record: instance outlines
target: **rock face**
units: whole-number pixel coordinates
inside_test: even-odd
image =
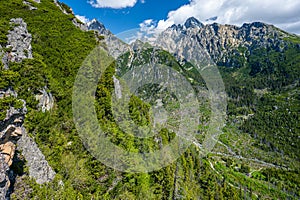
[[[4,161],[9,165],[7,166],[11,166],[13,161],[11,160],[13,159],[16,147],[15,144],[10,141],[8,141],[5,143],[0,145],[0,151],[3,156],[4,154]],[[17,135],[16,133],[15,135]]]
[[[190,49],[195,49],[191,41],[194,40],[194,45],[200,45],[203,50],[207,52],[215,63],[219,65],[231,67],[242,67],[244,64],[241,60],[247,61],[247,56],[251,53],[253,49],[262,48],[271,48],[280,51],[286,47],[286,42],[282,39],[286,34],[273,26],[258,22],[242,25],[244,26],[239,27],[232,25],[221,25],[216,23],[204,25],[195,18],[189,18],[184,25],[173,25],[161,33],[154,44],[164,44],[163,46],[173,47],[167,50],[176,48],[176,46],[182,46],[182,43],[191,43],[185,46]]]
[[[155,38],[155,40],[147,41],[151,44],[159,47],[171,52],[181,61],[189,55],[193,55],[193,49],[196,49],[201,52],[197,54],[201,55],[208,62],[222,66],[233,67],[243,67],[247,62],[248,57],[254,49],[265,48],[272,48],[281,51],[287,47],[287,43],[282,39],[287,35],[282,31],[281,31],[272,25],[265,24],[260,22],[256,22],[244,25],[240,27],[232,25],[221,25],[216,23],[204,25],[200,21],[193,17],[191,17],[182,25],[173,25],[164,31]],[[94,19],[87,24],[89,30],[95,30],[100,34],[105,36],[105,43],[110,54],[115,58],[128,51],[132,52],[136,49],[135,46],[130,46],[118,39],[101,23]]]
[[[44,87],[44,89],[39,91],[42,93],[40,95],[36,95],[36,100],[40,101],[39,102],[38,106],[42,111],[43,112],[49,111],[53,108],[54,102],[54,101],[53,97],[51,93],[47,93],[47,92]]]
[[[67,8],[70,10],[67,10],[63,7],[61,2],[56,0],[53,0],[54,4],[58,7],[59,7],[59,8],[63,13],[67,15],[70,14],[74,15],[74,14],[71,8]]]
[[[22,62],[22,60],[28,58],[32,58],[32,47],[31,45],[32,37],[30,33],[28,33],[27,26],[27,24],[20,18],[13,19],[15,18],[11,19],[9,23],[15,26],[13,30],[9,31],[9,34],[7,35],[8,39],[6,47],[9,51],[5,53],[5,54],[2,59],[3,64],[5,69],[8,69],[9,65],[9,61],[12,62]]]
[[[94,30],[98,31],[101,35],[108,35],[113,34],[108,30],[107,30],[103,24],[97,20],[95,19],[93,19],[93,20],[87,23],[88,29],[90,30]]]
[[[204,27],[204,23],[203,25],[200,21],[193,17],[191,17],[187,19],[184,25],[186,28],[194,28],[198,27],[200,28]]]
[[[77,18],[74,18],[72,21],[73,24],[77,27],[84,31],[88,31],[88,26],[87,25],[82,23],[77,20]]]
[[[27,111],[26,107],[26,103],[27,102],[23,101],[23,107],[18,109],[11,107],[7,110],[7,114],[5,120],[0,122],[0,199],[4,199],[8,195],[11,180],[9,174],[14,173],[9,168],[13,163],[13,159],[15,155],[15,150],[17,149],[21,151],[27,162],[26,164],[29,169],[29,176],[34,178],[38,184],[42,184],[54,180],[55,173],[49,165],[44,156],[33,139],[29,137],[23,125],[25,115]],[[17,93],[10,89],[5,91],[0,91],[0,99],[12,96],[17,98]],[[49,96],[46,92],[47,96],[43,102],[49,102]],[[46,103],[45,109],[48,107]]]
[[[114,86],[115,90],[115,94],[117,98],[118,99],[122,98],[122,93],[121,89],[120,82],[114,75],[113,78]]]
[[[0,199],[4,199],[8,194],[9,189],[11,180],[10,179],[10,174],[14,172],[12,172],[9,167],[12,165],[16,147],[17,142],[24,133],[25,131],[23,124],[24,116],[27,111],[25,101],[23,107],[19,109],[14,109],[16,108],[10,107],[7,111],[6,118],[2,121],[0,121]],[[4,91],[0,91],[0,97],[1,99],[12,96],[16,98],[17,94],[12,90],[11,89]]]
[[[6,195],[7,197],[7,192],[9,189],[10,185],[10,181],[8,175],[9,171],[9,167],[7,163],[6,164],[4,155],[0,154],[0,200],[5,199]]]
[[[33,139],[28,136],[26,132],[22,135],[22,136],[20,140],[18,142],[18,149],[22,151],[22,153],[25,158],[27,162],[28,163],[26,163],[29,168],[29,176],[34,178],[38,184],[41,184],[49,182],[53,180],[56,174],[49,165],[47,161],[46,162],[45,157],[40,150],[37,145],[33,140]]]
[[[89,30],[94,30],[98,32],[99,34],[104,36],[104,40],[106,45],[107,45],[107,49],[111,56],[112,56],[115,58],[116,58],[126,52],[131,50],[128,44],[125,43],[115,36],[108,30],[106,29],[104,25],[95,19],[94,18],[91,22],[87,23],[88,29]]]

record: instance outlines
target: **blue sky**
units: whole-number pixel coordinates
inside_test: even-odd
[[[166,19],[169,11],[174,10],[185,4],[189,3],[189,0],[147,0],[143,1],[143,4],[140,0],[132,7],[123,8],[119,9],[109,8],[95,8],[85,0],[61,0],[65,3],[71,7],[76,15],[84,16],[90,20],[94,18],[98,19],[101,22],[111,31],[115,34],[131,29],[135,28],[139,28],[139,24],[148,19],[153,19],[154,21],[158,21],[162,19]]]
[[[230,24],[239,25],[256,21],[264,22],[269,24],[273,24],[278,27],[292,33],[300,34],[300,0],[60,0],[72,7],[75,14],[91,19],[96,18],[115,34],[135,28],[149,26],[157,29],[162,30],[174,24],[180,24],[184,23],[186,19],[192,16],[205,23],[211,23],[216,22],[222,24]],[[217,16],[216,20],[207,22],[204,20]]]

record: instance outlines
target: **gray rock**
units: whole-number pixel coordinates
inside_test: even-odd
[[[6,68],[6,65],[4,63],[5,59],[3,61],[3,55],[4,57],[5,53],[3,50],[1,44],[0,46],[0,60],[4,65],[4,68]]]
[[[9,61],[8,58],[8,54],[3,51],[2,49],[0,52],[0,57],[2,62],[4,66],[4,68],[6,71],[9,67],[8,66]]]
[[[94,19],[89,22],[87,24],[89,30],[94,30],[98,32],[102,35],[110,35],[112,34],[109,30],[108,31],[102,23],[95,19]]]
[[[131,50],[130,46],[122,41],[114,35],[108,30],[107,30],[103,24],[95,19],[93,19],[93,20],[88,23],[87,22],[88,30],[93,30],[98,32],[99,34],[104,36],[104,40],[108,51],[112,57],[117,58],[126,52]]]
[[[29,137],[27,133],[24,133],[20,140],[18,140],[17,145],[18,143],[17,149],[21,150],[23,155],[27,162],[26,165],[28,166],[29,170],[29,176],[35,179],[38,184],[41,184],[49,182],[53,180],[56,174],[50,166],[46,160],[45,157],[40,150],[37,145],[32,138]]]
[[[15,25],[16,25],[13,30],[9,31],[7,35],[8,39],[6,47],[9,51],[5,53],[2,59],[5,69],[8,69],[9,65],[9,61],[12,62],[22,62],[22,60],[28,58],[28,59],[32,58],[32,47],[31,45],[32,37],[30,33],[28,33],[27,26],[27,25],[23,20],[22,18],[14,18],[10,20],[10,24]]]
[[[59,8],[63,13],[67,15],[70,14],[70,13],[67,12],[61,5],[59,1],[55,0],[53,0],[54,4],[58,7],[59,7]],[[71,14],[73,15],[74,15],[73,11],[71,10]]]
[[[115,94],[117,98],[117,99],[121,99],[122,98],[122,94],[120,82],[114,75],[113,78],[114,86],[115,90]]]
[[[187,28],[201,28],[205,25],[203,24],[199,21],[197,21],[199,20],[193,17],[191,17],[187,19],[184,25],[186,29]]]
[[[117,58],[122,55],[126,52],[131,50],[130,46],[122,41],[118,38],[112,34],[108,34],[110,35],[105,36],[105,43],[106,43],[109,54],[116,59]]]
[[[54,103],[54,101],[53,97],[51,93],[47,93],[45,89],[45,88],[42,90],[40,90],[41,94],[40,95],[36,95],[36,100],[40,101],[39,102],[38,107],[41,108],[42,112],[50,111],[53,107]]]
[[[7,96],[12,96],[16,98],[17,98],[17,93],[13,90],[10,88],[6,89],[8,90],[0,90],[0,98],[9,97]]]
[[[17,149],[21,150],[23,155],[27,162],[27,165],[29,169],[29,175],[35,179],[37,183],[41,184],[53,180],[55,173],[49,165],[44,156],[33,139],[28,136],[25,129],[23,125],[26,112],[27,112],[26,106],[26,102],[22,99],[23,103],[23,108],[17,109],[11,107],[8,109],[6,118],[2,121],[0,121],[0,184],[0,200],[7,198],[9,199],[10,191],[10,181],[16,178],[13,173],[9,168],[13,161],[13,158],[15,154],[15,146],[17,143]],[[11,89],[9,89],[4,91],[0,91],[0,98],[5,98],[11,96],[17,98],[17,93]],[[52,98],[51,94],[49,95],[44,91],[48,98]],[[49,102],[47,99],[44,101]],[[47,105],[44,106],[47,108]]]
[[[88,31],[88,26],[86,24],[78,22],[78,21],[75,17],[72,21],[73,24],[77,27],[84,31]]]
[[[1,153],[0,155],[0,200],[2,200],[6,199],[7,194],[9,189],[10,183],[10,181],[8,175],[9,171],[9,167],[5,160],[4,156]]]
[[[27,5],[30,11],[31,10],[37,10],[37,8],[31,5],[33,4],[29,3],[31,2],[23,1],[23,4]]]
[[[184,26],[180,25],[174,25],[164,31],[159,35],[154,43],[159,46],[163,46],[167,50],[173,52],[180,60],[180,55],[184,54],[184,51],[189,51],[188,49],[192,50],[196,48],[202,51],[209,55],[214,62],[219,65],[231,67],[241,67],[245,65],[248,56],[250,55],[253,48],[269,48],[278,49],[278,51],[282,51],[287,45],[281,37],[284,37],[284,33],[274,27],[274,26],[258,22],[246,24],[240,27],[232,25],[223,25],[215,23],[206,25],[204,25],[194,18],[189,18]],[[185,50],[179,48],[185,45]],[[175,52],[176,48],[178,52]]]

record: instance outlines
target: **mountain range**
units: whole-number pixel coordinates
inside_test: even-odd
[[[247,23],[240,26],[216,24],[204,24],[192,16],[183,24],[175,24],[158,34],[155,40],[148,41],[138,40],[131,44],[126,44],[105,28],[101,22],[93,20],[86,24],[79,21],[69,6],[58,1],[49,0],[3,1],[0,6],[0,148],[0,199],[243,199],[299,199],[300,195],[299,169],[300,141],[299,115],[300,111],[299,84],[300,70],[300,36],[285,32],[274,26],[260,22]],[[173,141],[177,134],[167,128],[159,130],[157,135],[147,138],[136,138],[132,133],[128,134],[119,127],[111,103],[115,95],[121,95],[122,76],[131,70],[144,70],[143,66],[166,65],[184,77],[194,90],[199,103],[199,123],[193,143],[184,153],[169,165],[158,170],[146,173],[135,173],[118,171],[105,165],[94,157],[85,144],[85,139],[80,137],[73,120],[72,101],[72,93],[77,74],[85,60],[95,47],[99,47],[114,60],[107,68],[100,78],[95,94],[95,110],[99,123],[112,143],[130,152],[151,152],[159,150]],[[140,126],[151,124],[150,108],[161,103],[165,110],[176,108],[176,104],[168,104],[169,100],[180,102],[172,93],[159,84],[154,84],[141,87],[129,100],[129,113],[132,120]],[[201,71],[212,65],[222,79],[226,96],[226,102],[224,124],[213,127],[221,131],[217,142],[208,154],[202,155],[201,149],[210,130],[212,101],[209,101],[210,88],[206,83],[215,81],[201,76]],[[153,70],[159,76],[163,76],[162,72]],[[86,74],[92,74],[88,68]]]

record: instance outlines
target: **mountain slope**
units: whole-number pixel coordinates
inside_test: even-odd
[[[29,178],[29,172],[21,152],[16,151],[15,160],[10,170],[17,176],[13,183],[11,199],[200,199],[278,199],[299,199],[299,119],[299,66],[299,38],[266,25],[256,24],[246,25],[241,28],[213,24],[204,26],[191,18],[182,31],[180,27],[167,29],[163,37],[167,43],[171,39],[189,45],[188,39],[195,38],[203,47],[203,52],[209,54],[218,65],[224,80],[229,97],[228,120],[218,143],[211,153],[204,158],[200,157],[198,146],[192,145],[184,154],[168,167],[149,173],[124,173],[105,166],[91,155],[84,146],[74,126],[71,107],[72,103],[71,94],[76,74],[84,59],[97,44],[104,46],[117,60],[107,70],[98,84],[96,105],[98,118],[102,126],[107,129],[112,141],[126,150],[146,152],[156,150],[172,141],[175,134],[163,129],[156,139],[141,140],[119,130],[112,116],[110,102],[118,78],[129,69],[151,62],[161,63],[170,66],[190,80],[194,88],[204,87],[203,79],[193,69],[192,64],[182,59],[178,53],[174,55],[164,50],[139,43],[133,49],[121,42],[107,30],[98,34],[93,31],[83,31],[74,25],[74,16],[67,6],[50,0],[44,0],[39,3],[27,0],[36,9],[32,9],[19,0],[2,2],[0,8],[0,43],[5,54],[12,49],[6,48],[8,31],[14,28],[9,23],[12,18],[22,18],[27,24],[28,33],[32,35],[32,58],[25,58],[20,62],[8,62],[8,69],[1,68],[1,91],[11,88],[18,94],[18,99],[25,99],[28,111],[25,117],[24,127],[40,148],[49,164],[56,173],[54,180],[48,184],[38,185],[34,179]],[[156,93],[156,87],[143,88],[148,92],[143,96],[142,92],[131,98],[130,107],[131,116],[136,123],[147,124],[149,104],[140,100]],[[42,94],[53,97],[53,107],[48,111],[43,112],[36,97]],[[202,121],[199,127],[199,132],[206,133],[209,110],[204,102]],[[246,57],[242,62],[235,61],[235,51],[239,52],[240,45]],[[7,108],[21,106],[13,100],[0,111],[5,112]],[[197,138],[201,143],[204,134],[198,134]],[[236,40],[235,46],[224,45]],[[243,36],[229,35],[233,32],[237,32]],[[99,34],[104,34],[105,39],[100,41]],[[270,60],[260,56],[263,52]],[[283,43],[284,49],[276,48]],[[270,32],[277,38],[267,36]]]
[[[299,139],[299,123],[299,100],[297,96],[299,96],[299,37],[285,32],[273,26],[260,23],[245,24],[241,27],[214,24],[204,26],[198,23],[198,26],[174,25],[162,33],[154,44],[173,53],[181,61],[177,64],[190,65],[190,63],[183,59],[187,54],[182,49],[192,50],[199,49],[198,44],[202,45],[202,54],[210,55],[212,59],[220,67],[229,97],[229,105],[228,109],[229,119],[226,134],[222,135],[220,144],[228,149],[230,156],[250,161],[252,167],[255,162],[262,163],[264,167],[283,168],[291,170],[293,175],[300,174],[297,170],[299,163]],[[159,58],[163,55],[141,43],[137,42],[142,51],[138,50],[126,55],[128,61],[121,60],[121,66],[131,68],[142,63],[153,62],[151,58]],[[281,170],[275,170],[274,179],[281,181],[277,174],[286,174]],[[241,137],[238,145],[234,146],[236,137]],[[181,72],[185,67],[173,67]],[[298,183],[294,183],[293,190],[299,187]],[[229,156],[223,153],[217,152],[217,155]],[[190,38],[196,38],[196,42],[191,42]],[[184,70],[184,74],[189,72]],[[135,42],[132,46],[136,46]]]

